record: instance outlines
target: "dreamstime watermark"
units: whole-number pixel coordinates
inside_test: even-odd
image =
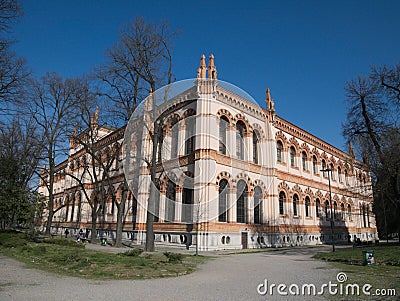
[[[257,286],[257,294],[264,296],[289,296],[287,295],[296,296],[321,296],[323,295],[340,296],[396,296],[396,290],[389,288],[373,288],[371,284],[366,283],[361,285],[356,283],[347,283],[348,278],[346,273],[342,272],[339,272],[336,277],[336,282],[329,281],[328,283],[324,283],[320,285],[316,285],[311,283],[298,284],[270,283],[267,278]]]

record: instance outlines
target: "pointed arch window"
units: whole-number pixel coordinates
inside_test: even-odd
[[[227,212],[229,188],[229,184],[227,180],[224,179],[220,181],[219,186],[219,210],[218,221],[221,222],[227,222]]]

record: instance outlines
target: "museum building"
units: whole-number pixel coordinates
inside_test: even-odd
[[[332,243],[347,243],[357,238],[363,241],[372,241],[378,238],[372,208],[373,196],[367,163],[357,160],[350,144],[347,153],[335,147],[277,115],[270,90],[266,89],[265,110],[239,90],[218,80],[213,54],[209,57],[208,66],[203,55],[192,87],[177,94],[167,104],[147,106],[149,110],[170,110],[164,121],[157,166],[157,197],[154,206],[154,228],[156,244],[170,245],[205,250],[275,247]],[[95,191],[90,169],[85,167],[91,160],[90,156],[74,137],[75,133],[71,137],[69,158],[56,166],[54,190],[54,208],[59,209],[54,216],[52,228],[62,234],[67,227],[71,234],[91,228],[91,200]],[[147,201],[150,193],[149,168],[141,166],[133,177],[143,184],[136,187],[130,185],[131,191],[127,193],[124,215],[123,238],[133,244],[143,244],[146,238]],[[115,149],[120,150],[117,157],[112,163],[112,177],[104,187],[111,183],[118,199],[122,198],[123,183],[127,169],[123,144],[127,126],[117,129],[97,125],[96,112],[92,121],[97,128],[97,146],[104,155]],[[102,203],[97,226],[98,235],[114,239],[118,211],[111,197],[106,197]],[[149,153],[149,137],[142,134],[139,138],[145,146],[140,151]],[[41,181],[39,192],[48,197],[46,185]],[[81,179],[84,183],[78,183],[76,179]]]

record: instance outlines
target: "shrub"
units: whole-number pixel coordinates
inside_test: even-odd
[[[22,233],[14,231],[4,231],[0,232],[0,246],[2,246],[6,248],[13,248],[26,245],[29,240],[29,237],[24,233]]]
[[[179,253],[166,252],[162,253],[168,258],[169,262],[177,263],[182,262],[182,261],[184,257],[184,255]]]
[[[123,253],[123,255],[127,256],[131,256],[136,257],[140,255],[143,251],[142,249],[133,249],[129,250]]]

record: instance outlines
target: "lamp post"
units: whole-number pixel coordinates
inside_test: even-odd
[[[331,221],[330,225],[331,231],[332,249],[332,252],[335,252],[335,248],[334,231],[334,218],[332,204],[331,185],[331,181],[330,181],[332,170],[331,168],[324,168],[326,169],[321,169],[322,172],[328,172],[328,173],[329,193],[331,214]]]

